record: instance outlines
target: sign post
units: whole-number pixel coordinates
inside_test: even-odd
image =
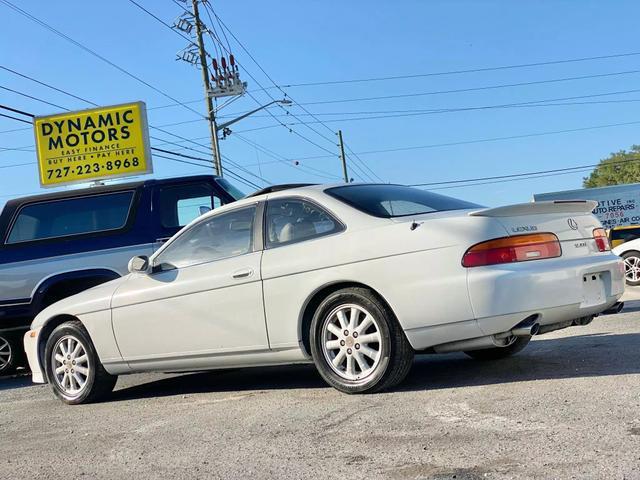
[[[40,184],[44,188],[152,173],[152,167],[145,102],[130,103],[52,115],[35,117],[33,122],[38,161]]]

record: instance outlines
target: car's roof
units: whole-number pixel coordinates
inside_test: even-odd
[[[163,179],[153,179],[104,185],[68,190],[58,191],[51,193],[45,193],[17,198],[10,200],[6,203],[6,207],[10,208],[20,204],[27,203],[85,196],[89,194],[92,195],[136,189],[144,185],[155,185],[172,184],[187,180],[189,181],[198,180],[209,181],[218,177],[214,175],[197,175],[193,176],[174,177]]]

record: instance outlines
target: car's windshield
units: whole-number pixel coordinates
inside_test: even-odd
[[[480,207],[480,205],[415,188],[399,185],[348,185],[326,189],[326,193],[364,212],[377,217],[390,218],[421,214],[441,211],[467,209]]]
[[[247,195],[224,178],[218,178],[217,180],[218,184],[222,186],[235,200],[239,200],[245,197]]]

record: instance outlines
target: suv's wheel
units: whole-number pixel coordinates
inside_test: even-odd
[[[9,375],[14,373],[17,365],[18,358],[17,349],[16,351],[17,346],[12,338],[4,335],[0,335],[0,376]]]
[[[54,329],[47,341],[45,349],[45,367],[48,380],[56,396],[68,404],[79,404],[97,401],[112,391],[118,378],[106,372],[98,357],[93,344],[87,332],[79,321],[70,321],[62,324]]]
[[[531,338],[529,335],[524,337],[516,337],[514,341],[507,346],[503,347],[497,347],[468,351],[463,352],[472,358],[480,360],[495,360],[505,358],[513,355],[521,351],[529,344]]]
[[[393,387],[405,378],[411,366],[414,352],[392,312],[369,290],[362,288],[348,288],[331,293],[317,308],[311,324],[311,347],[313,359],[320,374],[327,383],[344,393],[370,393]]]
[[[625,279],[627,284],[632,286],[636,286],[640,285],[640,252],[634,251],[630,251],[623,254],[622,257],[624,261],[625,273]]]

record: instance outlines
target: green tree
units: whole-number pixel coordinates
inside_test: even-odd
[[[583,183],[584,187],[589,188],[640,182],[640,145],[633,145],[629,151],[623,150],[611,154],[608,158],[602,159],[589,176],[583,179]]]

